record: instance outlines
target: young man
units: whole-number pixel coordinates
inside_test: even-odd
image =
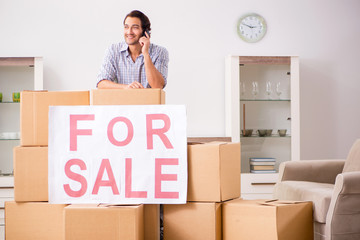
[[[125,42],[122,42],[111,45],[106,54],[98,76],[97,88],[164,88],[167,82],[168,64],[169,60],[168,51],[163,47],[150,43],[150,35],[151,25],[147,16],[140,11],[134,10],[127,15],[124,20],[124,36]]]

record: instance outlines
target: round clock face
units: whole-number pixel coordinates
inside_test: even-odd
[[[238,35],[239,33],[240,38],[247,42],[248,42],[252,43],[257,42],[263,38],[266,33],[267,29],[267,26],[264,18],[257,14],[247,14],[239,19],[237,27]]]

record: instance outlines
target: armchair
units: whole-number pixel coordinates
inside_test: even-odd
[[[346,160],[314,160],[292,161],[281,163],[279,171],[279,178],[274,189],[274,197],[283,200],[291,200],[312,201],[314,210],[314,240],[351,240],[360,239],[360,139],[353,144]]]

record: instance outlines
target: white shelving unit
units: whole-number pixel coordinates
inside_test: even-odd
[[[233,142],[241,142],[241,166],[242,170],[241,179],[241,193],[243,198],[249,199],[272,198],[273,186],[278,178],[278,167],[281,162],[293,160],[300,160],[300,115],[299,86],[299,58],[295,56],[228,56],[226,59],[225,109],[226,113],[226,136],[230,136]],[[276,158],[276,163],[275,167],[276,173],[251,173],[249,161],[251,157],[260,158]],[[271,136],[258,136],[257,129],[273,129]],[[252,136],[243,136],[244,124],[246,129],[253,129]],[[258,82],[258,93],[254,96],[253,87],[253,82]],[[287,134],[283,137],[278,134],[278,129],[287,129]],[[271,83],[271,91],[268,96],[266,90],[267,81]],[[276,85],[280,83],[281,95],[276,95]]]
[[[0,91],[3,95],[2,102],[0,102],[0,185],[0,240],[5,239],[4,203],[7,201],[12,201],[14,197],[13,160],[13,147],[20,145],[20,106],[19,102],[13,102],[12,95],[13,92],[20,92],[24,90],[43,90],[43,61],[42,57],[0,57]]]

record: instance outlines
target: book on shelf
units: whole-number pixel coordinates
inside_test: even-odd
[[[274,166],[275,164],[275,162],[250,162],[250,166]]]
[[[249,158],[250,162],[274,162],[276,161],[275,158],[259,158],[251,157],[253,158]]]
[[[276,173],[276,170],[250,170],[250,173]]]
[[[276,162],[276,159],[274,158],[249,158],[250,166],[260,165],[263,166],[267,165],[272,166],[274,166]]]
[[[275,166],[273,165],[251,165],[250,168],[252,170],[275,170]]]

